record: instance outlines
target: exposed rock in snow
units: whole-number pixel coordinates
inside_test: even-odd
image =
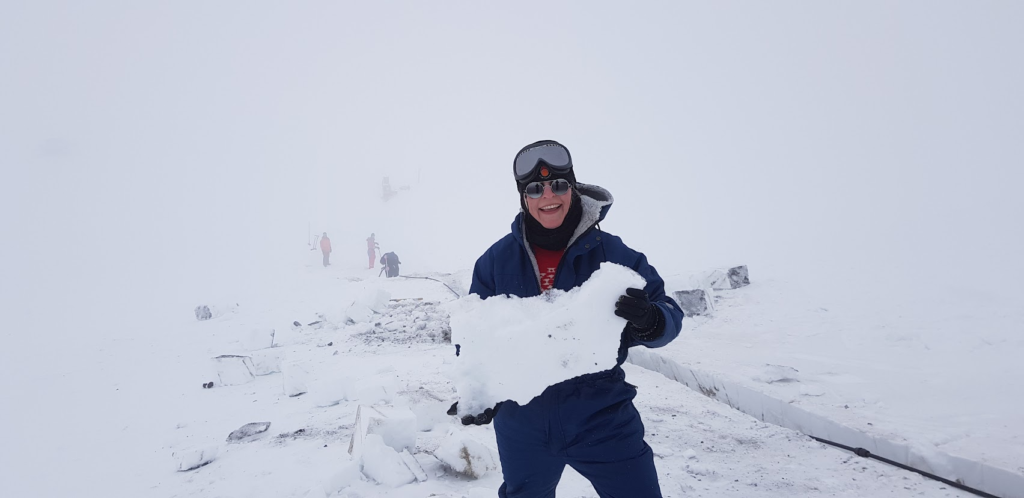
[[[266,432],[269,428],[271,424],[270,422],[256,422],[246,424],[232,432],[228,435],[227,440],[229,442],[240,442],[249,439],[256,435]]]
[[[205,305],[201,305],[196,307],[194,311],[195,313],[196,319],[201,321],[211,319],[213,315],[209,307]]]
[[[199,305],[195,307],[194,312],[197,320],[203,321],[222,316],[228,313],[235,312],[238,308],[238,303],[227,305]]]

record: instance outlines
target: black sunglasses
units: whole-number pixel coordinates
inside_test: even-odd
[[[527,185],[524,192],[529,198],[536,199],[543,197],[545,186],[549,184],[551,190],[554,195],[559,196],[566,194],[571,190],[571,185],[569,181],[564,179],[558,179],[547,182],[532,182]]]

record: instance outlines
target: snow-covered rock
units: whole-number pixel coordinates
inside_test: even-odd
[[[211,309],[206,305],[198,305],[194,310],[195,315],[197,320],[203,321],[211,319],[213,317]]]
[[[270,422],[256,422],[252,423],[248,423],[230,433],[227,438],[227,442],[240,442],[251,438],[259,434],[265,433],[269,428],[271,424]]]
[[[226,314],[236,312],[239,306],[237,303],[224,305],[199,305],[195,307],[194,312],[196,319],[202,321],[208,320],[222,316]]]

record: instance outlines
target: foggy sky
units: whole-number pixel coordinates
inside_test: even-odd
[[[645,2],[637,6],[616,2],[388,2],[309,2],[294,6],[271,2],[32,2],[0,4],[0,165],[3,171],[3,302],[28,321],[52,319],[83,303],[114,301],[153,305],[158,295],[193,296],[211,282],[259,283],[291,251],[304,250],[308,230],[337,232],[336,244],[357,244],[378,226],[406,227],[390,241],[411,240],[400,253],[443,262],[445,271],[470,267],[481,251],[505,232],[518,207],[509,170],[513,154],[524,144],[549,137],[570,146],[579,180],[604,186],[616,195],[616,207],[602,227],[624,237],[632,247],[660,254],[655,265],[670,270],[740,262],[762,265],[844,261],[852,267],[923,267],[969,284],[981,265],[999,263],[1022,274],[1014,255],[1024,251],[1020,227],[1024,118],[1024,7],[1015,2]],[[384,175],[413,185],[418,206],[406,206],[410,222],[397,223],[376,197]]]

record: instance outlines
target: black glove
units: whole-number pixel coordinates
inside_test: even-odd
[[[641,341],[650,341],[660,338],[664,332],[664,318],[657,306],[650,302],[647,292],[641,289],[633,288],[628,288],[625,293],[617,300],[615,314],[628,321],[627,329],[634,338]]]
[[[496,414],[501,404],[499,401],[494,408],[487,408],[482,413],[475,415],[466,415],[461,418],[462,425],[485,425],[490,423],[496,415]],[[449,409],[447,412],[448,415],[457,415],[458,407],[458,402],[455,402]]]

